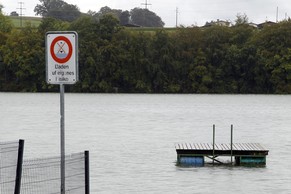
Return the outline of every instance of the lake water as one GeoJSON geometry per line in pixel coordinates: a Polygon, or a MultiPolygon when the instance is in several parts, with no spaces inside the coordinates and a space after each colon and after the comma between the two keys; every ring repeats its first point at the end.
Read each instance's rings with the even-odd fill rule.
{"type": "MultiPolygon", "coordinates": [[[[291,95],[178,95],[116,94],[65,94],[66,154],[90,150],[90,157],[91,193],[120,193],[124,194],[139,193],[151,194],[156,193],[190,194],[233,193],[239,194],[252,193],[279,193],[286,194],[291,193],[291,95]],[[176,154],[174,144],[179,142],[206,143],[212,143],[212,124],[216,124],[216,143],[230,143],[230,125],[234,124],[234,143],[260,143],[270,150],[267,160],[267,166],[258,168],[214,166],[184,168],[176,166],[176,154]]],[[[25,152],[24,159],[54,156],[58,156],[60,148],[60,127],[59,94],[37,93],[0,93],[0,141],[7,141],[25,139],[25,152]]]]}

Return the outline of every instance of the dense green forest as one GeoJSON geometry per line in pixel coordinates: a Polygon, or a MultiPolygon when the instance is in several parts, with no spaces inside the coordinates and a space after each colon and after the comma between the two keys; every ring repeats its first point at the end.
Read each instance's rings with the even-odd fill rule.
{"type": "Polygon", "coordinates": [[[38,92],[58,91],[58,86],[47,84],[45,80],[45,32],[50,31],[59,31],[64,30],[77,31],[79,35],[79,82],[66,88],[71,92],[109,92],[144,93],[261,93],[266,94],[281,93],[291,93],[291,21],[283,21],[277,24],[259,29],[250,26],[242,22],[231,27],[215,26],[204,28],[194,27],[181,27],[171,31],[161,28],[152,31],[134,30],[120,26],[118,19],[108,14],[97,20],[90,16],[82,16],[71,22],[65,22],[50,18],[44,18],[38,28],[28,23],[22,28],[14,28],[8,17],[0,15],[0,91],[15,91],[38,92]]]}

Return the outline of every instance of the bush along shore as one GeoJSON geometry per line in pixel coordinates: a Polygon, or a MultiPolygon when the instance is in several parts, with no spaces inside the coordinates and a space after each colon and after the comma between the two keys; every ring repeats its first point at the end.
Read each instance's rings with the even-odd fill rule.
{"type": "Polygon", "coordinates": [[[287,20],[267,26],[259,29],[244,23],[234,25],[230,27],[216,25],[208,27],[181,27],[169,30],[165,28],[158,28],[149,30],[145,28],[133,29],[120,26],[118,19],[110,15],[105,15],[99,21],[89,16],[83,16],[72,22],[65,22],[50,18],[43,18],[38,26],[28,23],[21,28],[14,27],[10,19],[6,16],[0,15],[0,91],[43,92],[58,91],[58,86],[48,85],[45,80],[45,32],[50,31],[76,31],[79,35],[79,83],[68,87],[67,92],[110,92],[133,93],[237,93],[242,94],[246,93],[265,94],[291,94],[291,21],[287,20]]]}

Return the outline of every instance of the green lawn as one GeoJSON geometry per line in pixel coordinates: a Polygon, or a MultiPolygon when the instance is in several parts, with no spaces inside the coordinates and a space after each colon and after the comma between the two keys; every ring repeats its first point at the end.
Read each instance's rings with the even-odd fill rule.
{"type": "MultiPolygon", "coordinates": [[[[25,26],[26,23],[31,23],[32,25],[33,26],[38,27],[40,24],[42,20],[42,18],[40,17],[30,17],[22,16],[24,17],[16,16],[9,16],[13,24],[16,28],[20,28],[21,27],[21,23],[22,21],[22,26],[25,26]]],[[[135,32],[143,32],[154,33],[160,30],[164,30],[168,32],[174,32],[178,29],[176,28],[164,28],[146,27],[126,27],[126,29],[135,32]]]]}
{"type": "Polygon", "coordinates": [[[13,16],[9,16],[9,18],[10,18],[12,22],[15,27],[21,27],[21,23],[22,21],[22,26],[25,26],[26,23],[31,23],[32,26],[38,27],[41,22],[42,18],[38,17],[25,17],[13,16]]]}

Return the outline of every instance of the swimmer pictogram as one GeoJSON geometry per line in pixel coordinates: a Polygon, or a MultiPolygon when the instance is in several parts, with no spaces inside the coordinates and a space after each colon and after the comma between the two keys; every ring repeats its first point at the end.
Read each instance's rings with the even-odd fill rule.
{"type": "Polygon", "coordinates": [[[61,64],[65,63],[69,61],[72,55],[73,51],[72,43],[71,43],[69,39],[64,36],[57,36],[52,42],[50,48],[50,52],[53,59],[57,62],[61,64]]]}

